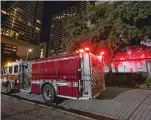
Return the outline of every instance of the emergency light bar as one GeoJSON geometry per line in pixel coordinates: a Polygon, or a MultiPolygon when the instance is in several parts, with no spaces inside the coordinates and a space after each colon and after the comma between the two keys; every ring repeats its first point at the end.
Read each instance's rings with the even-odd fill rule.
{"type": "Polygon", "coordinates": [[[79,52],[82,53],[84,52],[84,49],[80,49],[79,52]]]}
{"type": "Polygon", "coordinates": [[[83,48],[85,49],[79,49],[78,51],[81,53],[87,52],[91,49],[87,48],[83,48]]]}

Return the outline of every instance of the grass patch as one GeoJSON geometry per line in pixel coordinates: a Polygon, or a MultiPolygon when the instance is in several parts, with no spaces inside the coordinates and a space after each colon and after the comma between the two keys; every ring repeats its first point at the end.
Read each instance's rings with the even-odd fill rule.
{"type": "Polygon", "coordinates": [[[149,88],[151,85],[151,78],[147,78],[145,82],[145,83],[149,88]]]}
{"type": "Polygon", "coordinates": [[[101,93],[96,99],[104,100],[107,99],[113,99],[120,94],[126,91],[130,90],[130,88],[126,88],[116,87],[107,87],[106,90],[101,93]]]}

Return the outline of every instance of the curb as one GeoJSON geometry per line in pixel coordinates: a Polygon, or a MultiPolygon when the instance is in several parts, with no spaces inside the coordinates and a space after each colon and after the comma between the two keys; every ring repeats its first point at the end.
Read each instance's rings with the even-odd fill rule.
{"type": "Polygon", "coordinates": [[[7,95],[2,94],[0,95],[4,96],[17,100],[22,101],[26,103],[40,106],[45,108],[57,110],[57,111],[69,114],[74,116],[83,118],[87,120],[96,120],[96,119],[85,116],[74,113],[66,111],[49,106],[51,107],[49,107],[38,103],[37,105],[36,103],[24,100],[21,100],[17,98],[7,95]]]}

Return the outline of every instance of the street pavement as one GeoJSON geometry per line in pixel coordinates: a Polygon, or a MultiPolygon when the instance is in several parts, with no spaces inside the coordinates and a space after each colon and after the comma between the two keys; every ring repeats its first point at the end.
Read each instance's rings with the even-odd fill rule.
{"type": "Polygon", "coordinates": [[[64,112],[64,111],[53,108],[48,108],[44,107],[29,103],[24,102],[14,98],[3,95],[1,97],[1,119],[4,120],[88,120],[88,118],[87,118],[73,114],[74,113],[64,112]]]}
{"type": "MultiPolygon", "coordinates": [[[[102,116],[120,120],[151,120],[151,90],[136,89],[132,89],[118,95],[118,96],[111,100],[95,100],[97,99],[91,100],[75,100],[67,99],[62,102],[63,103],[57,104],[60,106],[69,109],[79,110],[81,111],[90,113],[102,116]]],[[[15,93],[15,95],[20,96],[26,98],[30,100],[34,100],[43,102],[42,97],[41,95],[28,94],[25,92],[21,92],[19,93],[15,93]]]]}

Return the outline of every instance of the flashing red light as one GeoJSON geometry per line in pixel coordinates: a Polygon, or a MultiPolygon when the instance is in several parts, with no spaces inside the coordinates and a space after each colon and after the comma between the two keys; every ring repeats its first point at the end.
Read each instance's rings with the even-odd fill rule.
{"type": "Polygon", "coordinates": [[[101,52],[101,55],[105,54],[103,53],[105,52],[101,52]]]}
{"type": "Polygon", "coordinates": [[[84,51],[84,49],[80,49],[79,52],[83,53],[84,51]]]}
{"type": "Polygon", "coordinates": [[[90,48],[85,48],[85,51],[88,51],[89,49],[90,48]]]}

